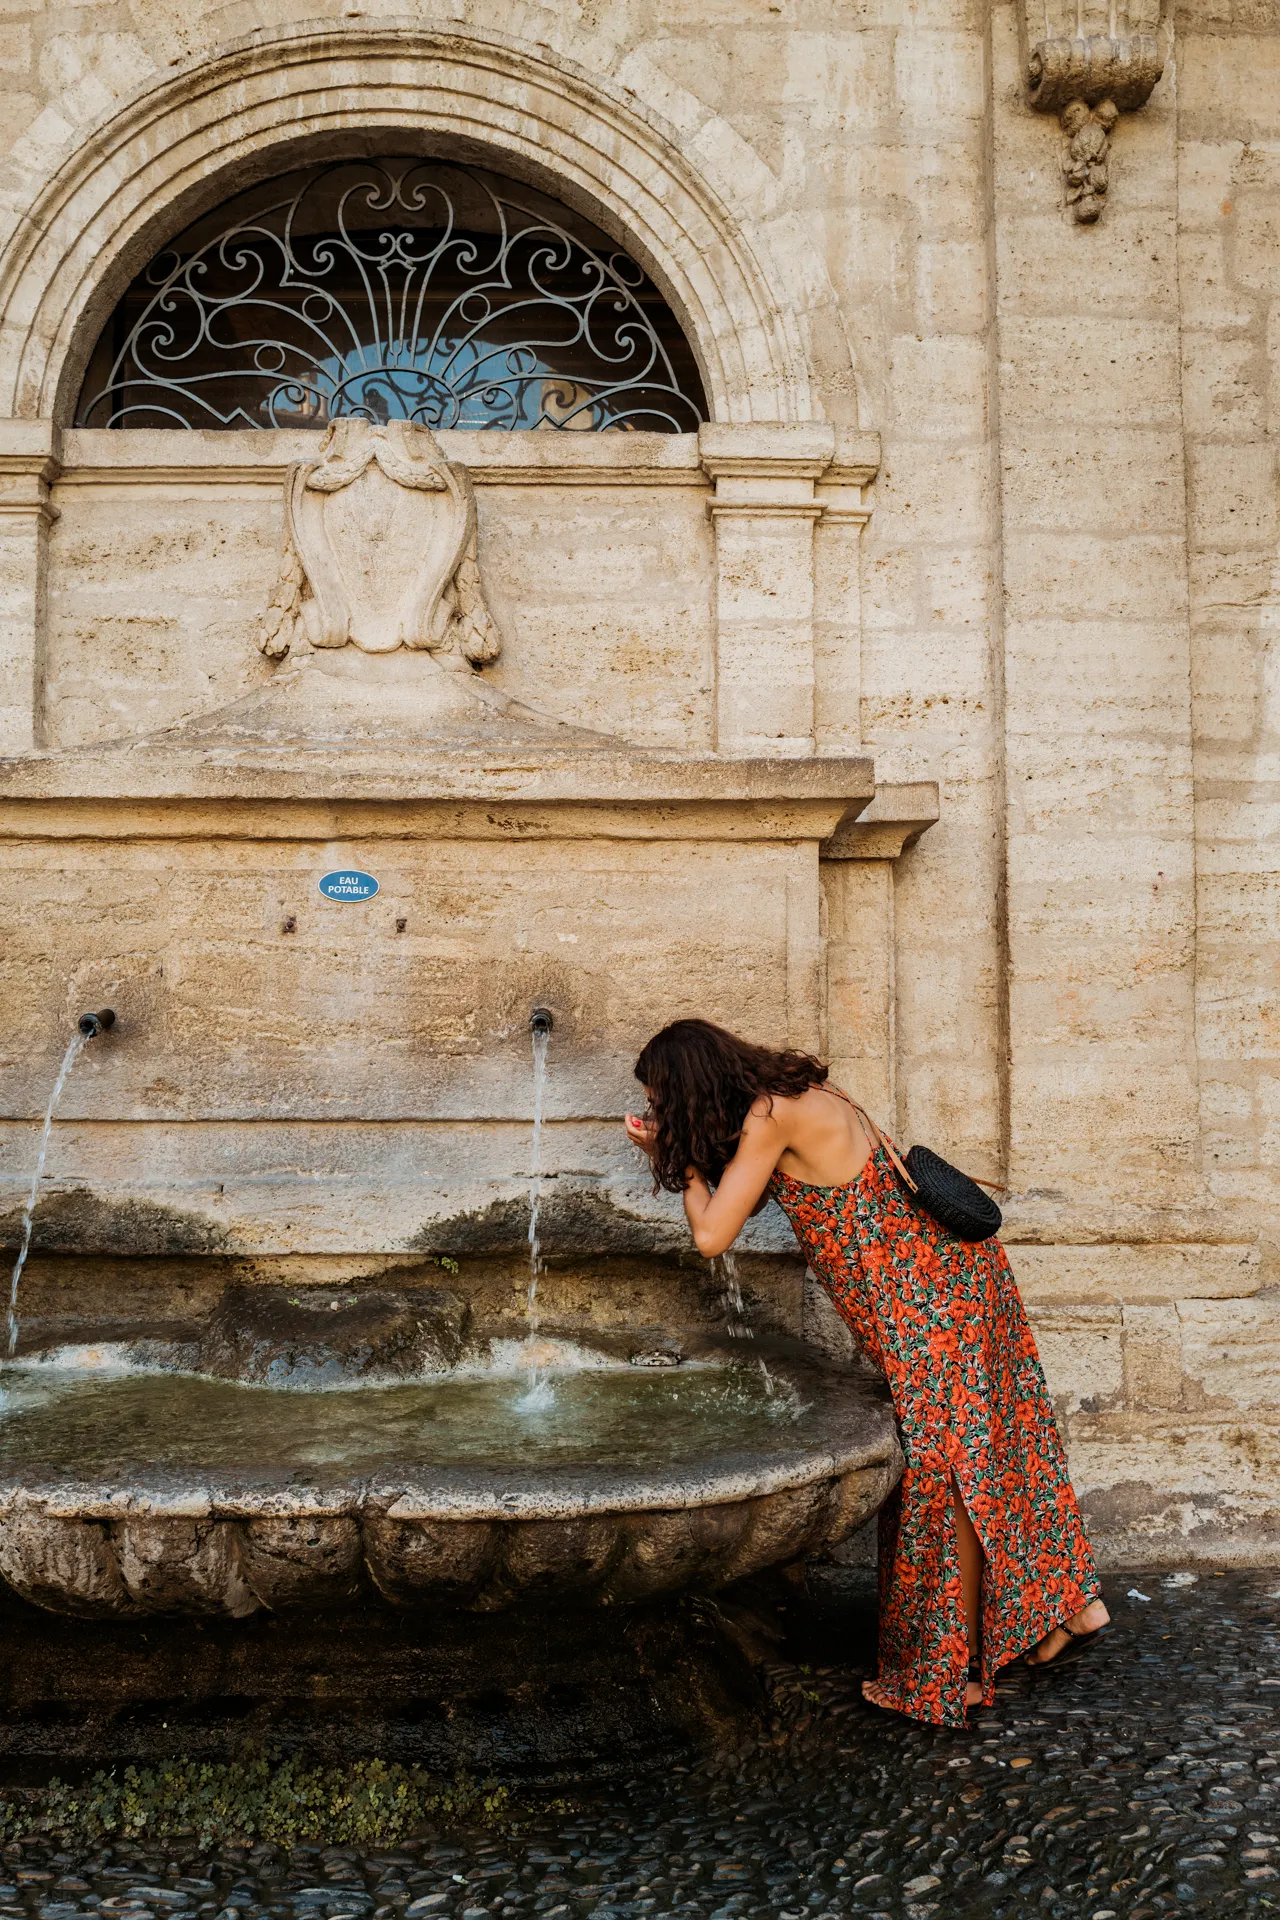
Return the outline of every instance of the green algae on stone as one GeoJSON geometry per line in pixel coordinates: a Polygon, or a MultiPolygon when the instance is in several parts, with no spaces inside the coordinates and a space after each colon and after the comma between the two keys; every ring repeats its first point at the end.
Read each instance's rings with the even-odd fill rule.
{"type": "Polygon", "coordinates": [[[0,1791],[0,1844],[41,1837],[67,1844],[120,1840],[194,1839],[199,1846],[260,1841],[288,1847],[317,1839],[331,1845],[388,1845],[430,1825],[509,1826],[512,1812],[508,1788],[492,1782],[476,1783],[464,1774],[447,1781],[424,1770],[372,1759],[341,1766],[310,1766],[300,1759],[258,1754],[227,1763],[184,1761],[98,1772],[81,1785],[55,1780],[42,1788],[0,1791]]]}

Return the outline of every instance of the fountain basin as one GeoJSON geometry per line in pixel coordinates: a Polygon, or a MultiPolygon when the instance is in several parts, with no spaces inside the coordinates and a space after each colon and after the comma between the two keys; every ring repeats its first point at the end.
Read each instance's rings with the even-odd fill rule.
{"type": "Polygon", "coordinates": [[[397,1606],[497,1610],[540,1601],[604,1606],[722,1585],[837,1543],[881,1505],[902,1469],[892,1410],[882,1388],[797,1350],[770,1354],[771,1395],[755,1362],[718,1355],[711,1345],[677,1367],[651,1372],[604,1351],[583,1369],[550,1374],[552,1404],[521,1412],[519,1377],[457,1375],[303,1392],[185,1373],[79,1372],[38,1357],[4,1373],[0,1426],[0,1576],[23,1599],[64,1614],[126,1618],[172,1613],[242,1617],[264,1609],[343,1607],[378,1594],[397,1606]]]}

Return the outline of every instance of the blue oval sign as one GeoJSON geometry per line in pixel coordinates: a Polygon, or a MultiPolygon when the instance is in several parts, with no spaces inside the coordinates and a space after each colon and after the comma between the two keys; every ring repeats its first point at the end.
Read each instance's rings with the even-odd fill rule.
{"type": "Polygon", "coordinates": [[[379,892],[379,882],[371,875],[363,871],[342,869],[326,873],[318,882],[319,892],[328,899],[340,902],[357,902],[369,900],[379,892]]]}

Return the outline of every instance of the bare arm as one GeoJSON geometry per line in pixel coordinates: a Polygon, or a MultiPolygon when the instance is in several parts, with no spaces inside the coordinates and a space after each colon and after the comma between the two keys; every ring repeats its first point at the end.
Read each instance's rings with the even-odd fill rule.
{"type": "MultiPolygon", "coordinates": [[[[690,1167],[689,1184],[683,1195],[685,1210],[697,1249],[709,1259],[729,1250],[748,1218],[761,1209],[769,1180],[789,1139],[778,1110],[781,1103],[770,1104],[761,1098],[745,1121],[736,1151],[714,1193],[702,1175],[690,1167]]],[[[624,1125],[629,1139],[647,1153],[653,1152],[654,1125],[628,1114],[624,1125]]]]}
{"type": "Polygon", "coordinates": [[[737,1149],[714,1193],[700,1174],[693,1172],[684,1196],[685,1210],[698,1251],[705,1257],[712,1258],[730,1249],[748,1219],[758,1208],[770,1178],[788,1141],[775,1113],[754,1110],[746,1119],[737,1149]]]}

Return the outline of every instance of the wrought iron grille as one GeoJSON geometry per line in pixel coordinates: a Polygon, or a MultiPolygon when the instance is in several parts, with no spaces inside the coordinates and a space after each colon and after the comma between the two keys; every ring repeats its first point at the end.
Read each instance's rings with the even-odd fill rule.
{"type": "Polygon", "coordinates": [[[532,189],[471,167],[419,158],[334,163],[291,174],[245,192],[193,225],[154,258],[121,299],[92,356],[76,416],[80,426],[213,428],[322,427],[334,418],[405,419],[438,428],[691,431],[708,415],[698,369],[675,317],[639,265],[587,222],[532,189]]]}

